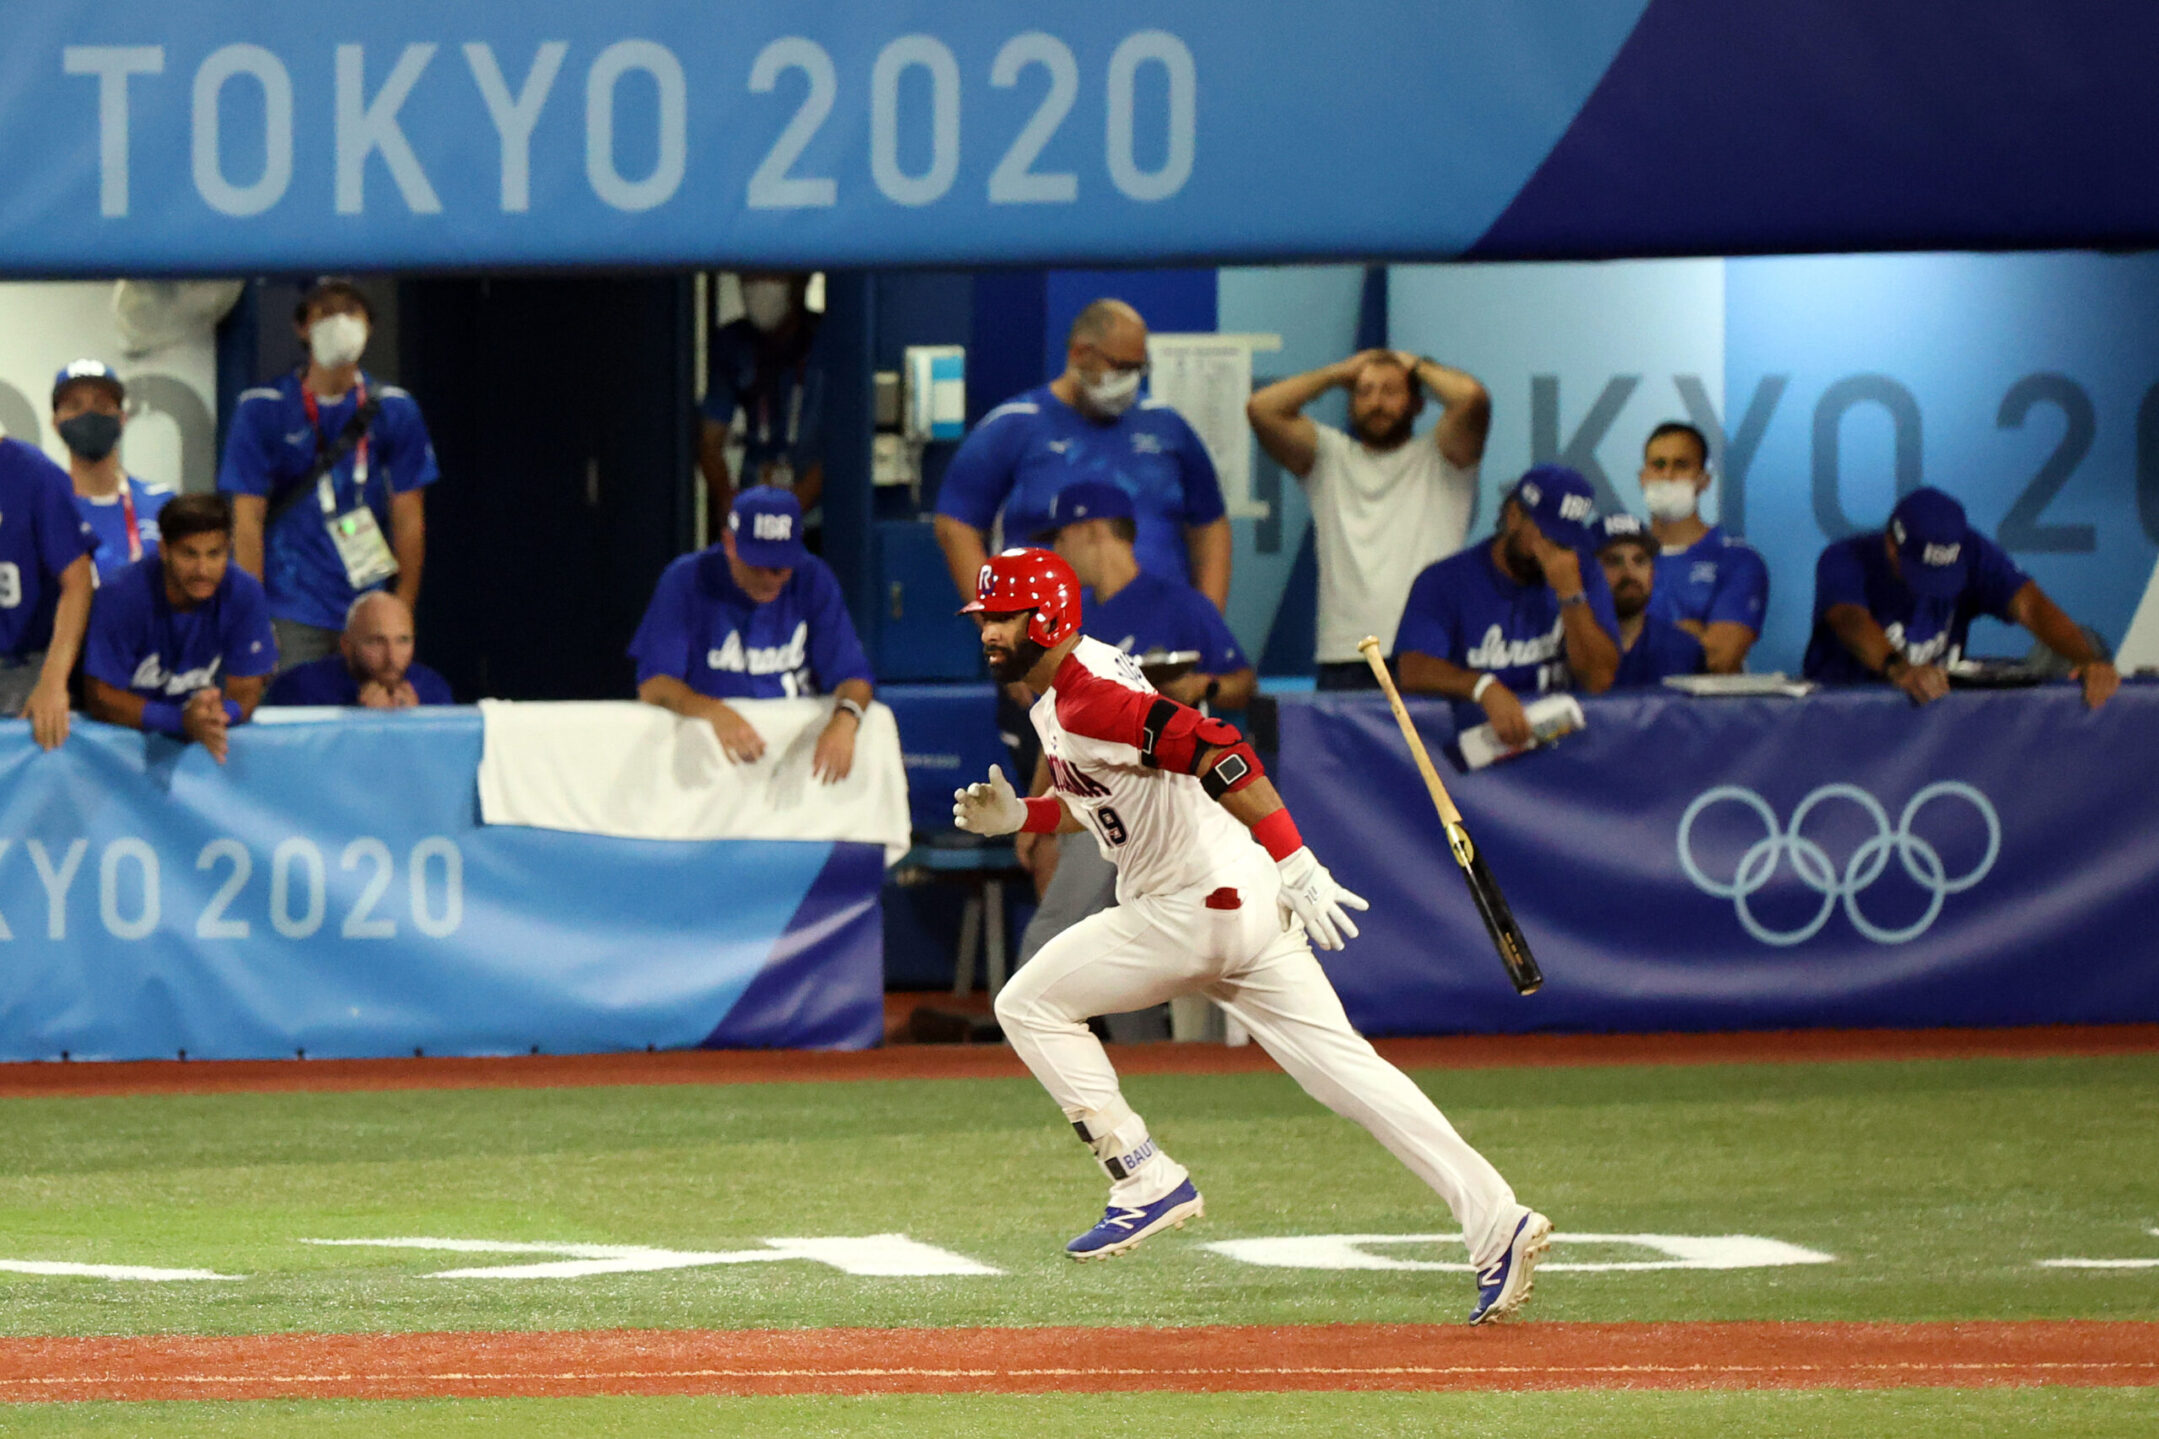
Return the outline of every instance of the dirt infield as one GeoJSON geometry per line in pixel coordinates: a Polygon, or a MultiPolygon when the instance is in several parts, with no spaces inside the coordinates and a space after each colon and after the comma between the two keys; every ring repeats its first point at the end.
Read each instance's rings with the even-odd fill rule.
{"type": "MultiPolygon", "coordinates": [[[[1019,1059],[1002,1044],[896,1047],[856,1052],[750,1051],[674,1051],[565,1056],[340,1060],[37,1062],[0,1064],[0,1099],[73,1095],[381,1090],[1027,1077],[1019,1059]]],[[[1451,1068],[1940,1059],[2159,1053],[2159,1024],[1973,1030],[1859,1031],[1824,1030],[1703,1034],[1477,1036],[1382,1040],[1376,1046],[1389,1060],[1404,1068],[1451,1068]]],[[[1245,1073],[1276,1068],[1261,1049],[1193,1043],[1113,1046],[1114,1060],[1122,1074],[1245,1073]]]]}
{"type": "Polygon", "coordinates": [[[1932,1324],[1532,1324],[1476,1330],[1461,1326],[1340,1326],[1153,1329],[948,1329],[752,1331],[623,1331],[0,1340],[0,1401],[219,1399],[1161,1391],[1690,1389],[2159,1385],[2159,1323],[2063,1321],[1932,1324]]]}

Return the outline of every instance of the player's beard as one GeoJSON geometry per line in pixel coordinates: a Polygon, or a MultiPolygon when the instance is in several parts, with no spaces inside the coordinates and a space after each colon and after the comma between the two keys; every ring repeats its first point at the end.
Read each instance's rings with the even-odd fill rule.
{"type": "Polygon", "coordinates": [[[1353,428],[1361,441],[1372,449],[1386,451],[1397,448],[1411,437],[1416,415],[1406,410],[1387,428],[1381,430],[1372,425],[1370,416],[1356,417],[1353,421],[1353,428]]]}
{"type": "Polygon", "coordinates": [[[1047,652],[1046,648],[1024,635],[1013,650],[1006,650],[999,647],[985,647],[985,654],[993,677],[1001,683],[1011,684],[1024,681],[1047,652]]]}
{"type": "Polygon", "coordinates": [[[1624,582],[1621,586],[1614,588],[1612,593],[1617,619],[1628,620],[1642,613],[1646,608],[1648,594],[1643,588],[1632,582],[1624,582]]]}

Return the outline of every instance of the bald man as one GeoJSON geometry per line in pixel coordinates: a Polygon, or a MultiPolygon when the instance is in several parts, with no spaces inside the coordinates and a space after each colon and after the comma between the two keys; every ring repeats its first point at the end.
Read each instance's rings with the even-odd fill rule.
{"type": "Polygon", "coordinates": [[[990,532],[1001,516],[1004,547],[1049,543],[1051,500],[1067,486],[1082,481],[1113,484],[1132,498],[1141,570],[1189,584],[1220,608],[1226,604],[1231,572],[1231,535],[1217,474],[1200,438],[1171,407],[1139,393],[1148,368],[1147,326],[1137,311],[1118,299],[1099,299],[1082,310],[1068,333],[1067,368],[1047,385],[1022,393],[985,414],[954,456],[939,489],[934,529],[959,593],[972,600],[980,567],[988,558],[990,532]]]}
{"type": "Polygon", "coordinates": [[[263,703],[275,706],[352,706],[388,709],[455,703],[448,685],[440,674],[414,659],[415,637],[413,613],[401,599],[385,589],[362,594],[350,607],[336,653],[285,671],[271,685],[263,703]]]}

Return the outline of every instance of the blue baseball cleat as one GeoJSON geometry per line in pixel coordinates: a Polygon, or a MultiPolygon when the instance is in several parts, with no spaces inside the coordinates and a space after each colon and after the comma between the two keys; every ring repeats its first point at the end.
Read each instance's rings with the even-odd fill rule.
{"type": "Polygon", "coordinates": [[[1113,1257],[1134,1248],[1147,1237],[1166,1228],[1182,1228],[1188,1219],[1203,1216],[1203,1198],[1189,1177],[1165,1197],[1138,1209],[1110,1204],[1103,1217],[1091,1230],[1071,1240],[1065,1248],[1075,1260],[1083,1261],[1113,1257]]]}
{"type": "Polygon", "coordinates": [[[1533,1269],[1549,1249],[1552,1230],[1551,1222],[1541,1214],[1531,1210],[1520,1220],[1506,1250],[1496,1261],[1478,1271],[1478,1297],[1467,1322],[1473,1326],[1509,1317],[1529,1299],[1533,1286],[1533,1269]]]}

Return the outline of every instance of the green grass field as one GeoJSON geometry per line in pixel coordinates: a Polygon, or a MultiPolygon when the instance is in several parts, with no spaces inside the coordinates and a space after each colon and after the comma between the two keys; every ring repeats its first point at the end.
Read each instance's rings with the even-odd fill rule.
{"type": "MultiPolygon", "coordinates": [[[[12,1100],[0,1102],[0,1260],[210,1269],[235,1281],[152,1283],[0,1273],[0,1335],[484,1329],[1452,1322],[1468,1307],[1469,1279],[1455,1273],[1261,1268],[1204,1249],[1210,1241],[1294,1235],[1444,1233],[1444,1209],[1363,1132],[1323,1111],[1280,1075],[1134,1078],[1127,1092],[1209,1196],[1207,1219],[1108,1265],[1071,1265],[1060,1245],[1100,1212],[1101,1179],[1039,1089],[1025,1080],[12,1100]],[[963,1255],[1001,1274],[870,1278],[799,1260],[543,1280],[426,1278],[451,1266],[533,1262],[533,1258],[302,1244],[397,1235],[740,1252],[771,1238],[893,1233],[963,1255]]],[[[1417,1076],[1464,1132],[1565,1232],[1764,1236],[1835,1256],[1835,1262],[1782,1268],[1568,1274],[1542,1277],[1530,1317],[1547,1320],[2159,1318],[2159,1268],[2075,1271],[2039,1267],[2054,1257],[2159,1257],[2159,1055],[2116,1058],[1424,1072],[1417,1076]]],[[[1263,1433],[1354,1426],[1371,1433],[1815,1433],[1826,1424],[1872,1433],[2159,1433],[2150,1390],[1853,1394],[1104,1396],[1096,1416],[1070,1399],[573,1401],[0,1407],[0,1433],[287,1433],[279,1412],[306,1410],[309,1432],[466,1433],[908,1432],[966,1422],[997,1432],[1100,1433],[1137,1414],[1263,1433]]],[[[1567,1252],[1554,1259],[1654,1258],[1652,1252],[1567,1252]]],[[[1389,1253],[1459,1260],[1460,1248],[1389,1253]]]]}

